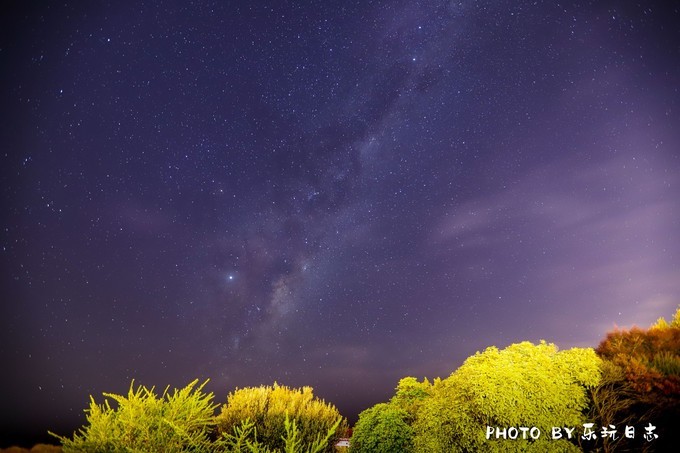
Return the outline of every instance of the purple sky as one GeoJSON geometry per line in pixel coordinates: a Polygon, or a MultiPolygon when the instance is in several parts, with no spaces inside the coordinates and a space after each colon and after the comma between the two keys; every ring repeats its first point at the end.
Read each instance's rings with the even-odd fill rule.
{"type": "Polygon", "coordinates": [[[621,5],[617,2],[415,2],[411,1],[273,2],[67,2],[9,2],[0,16],[2,222],[0,236],[2,342],[0,357],[6,369],[1,387],[0,444],[32,441],[49,429],[68,434],[83,422],[89,394],[125,391],[131,381],[161,389],[207,378],[220,403],[237,387],[265,384],[309,385],[354,422],[359,411],[388,398],[401,376],[445,377],[467,357],[488,346],[544,339],[564,348],[596,345],[613,326],[647,325],[674,312],[680,300],[680,14],[677,7],[621,5]]]}

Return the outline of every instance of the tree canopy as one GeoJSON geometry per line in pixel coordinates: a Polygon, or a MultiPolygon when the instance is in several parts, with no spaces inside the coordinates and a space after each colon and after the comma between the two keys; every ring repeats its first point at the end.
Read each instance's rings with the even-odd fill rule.
{"type": "Polygon", "coordinates": [[[462,366],[447,378],[435,383],[432,389],[432,396],[424,401],[414,426],[416,433],[414,440],[415,450],[420,452],[445,451],[490,451],[507,449],[507,439],[487,438],[487,426],[502,429],[513,427],[537,427],[541,433],[540,437],[513,440],[513,446],[522,449],[531,444],[544,450],[566,451],[577,447],[565,440],[550,440],[550,431],[553,426],[580,426],[585,420],[584,411],[588,406],[587,388],[597,385],[600,378],[600,360],[591,349],[575,348],[560,352],[555,345],[542,342],[537,345],[522,341],[501,350],[493,346],[467,359],[462,366]]]}
{"type": "Polygon", "coordinates": [[[383,453],[402,452],[407,453],[412,451],[412,438],[415,432],[408,422],[410,417],[408,412],[391,403],[380,403],[362,412],[357,423],[354,428],[351,444],[351,452],[374,453],[383,453]]]}

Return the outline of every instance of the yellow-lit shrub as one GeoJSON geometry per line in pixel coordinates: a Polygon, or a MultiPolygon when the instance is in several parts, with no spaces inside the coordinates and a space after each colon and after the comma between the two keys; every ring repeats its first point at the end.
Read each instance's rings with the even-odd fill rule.
{"type": "Polygon", "coordinates": [[[214,451],[209,435],[214,422],[213,416],[217,406],[212,403],[213,393],[206,394],[201,392],[207,381],[198,386],[197,379],[182,389],[169,393],[167,388],[159,398],[153,389],[140,386],[135,389],[133,381],[126,397],[104,392],[105,401],[98,405],[91,396],[90,407],[86,411],[88,424],[75,433],[72,438],[54,435],[61,440],[64,452],[121,452],[125,451],[156,452],[177,452],[181,451],[204,452],[214,451]]]}
{"type": "Polygon", "coordinates": [[[346,426],[346,422],[341,416],[335,406],[315,397],[311,387],[304,387],[300,389],[293,389],[276,384],[271,386],[250,387],[236,390],[228,395],[227,404],[223,406],[221,412],[216,418],[218,430],[223,435],[229,435],[247,419],[251,422],[259,443],[266,445],[273,450],[286,450],[285,440],[287,436],[286,425],[286,418],[295,423],[296,439],[304,445],[312,445],[320,438],[325,438],[329,430],[335,426],[332,436],[328,436],[324,451],[332,451],[333,445],[346,426]]]}

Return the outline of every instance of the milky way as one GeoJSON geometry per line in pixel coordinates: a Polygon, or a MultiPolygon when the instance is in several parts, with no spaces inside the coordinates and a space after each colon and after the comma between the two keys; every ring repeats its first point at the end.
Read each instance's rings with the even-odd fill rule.
{"type": "Polygon", "coordinates": [[[208,2],[11,2],[2,15],[2,212],[2,363],[7,364],[0,395],[4,407],[0,429],[9,441],[53,429],[73,430],[82,421],[89,394],[124,392],[132,380],[150,386],[182,386],[196,378],[207,378],[220,403],[237,386],[268,384],[310,385],[353,421],[359,411],[387,398],[401,376],[446,376],[474,352],[487,346],[545,339],[562,347],[593,346],[614,326],[646,325],[673,312],[680,300],[680,15],[677,7],[596,2],[562,5],[551,2],[208,2]]]}

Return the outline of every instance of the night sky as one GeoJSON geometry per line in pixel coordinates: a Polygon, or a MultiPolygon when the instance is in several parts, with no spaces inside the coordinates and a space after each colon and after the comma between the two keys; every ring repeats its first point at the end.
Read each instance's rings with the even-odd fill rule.
{"type": "Polygon", "coordinates": [[[613,326],[648,325],[661,316],[670,318],[680,300],[680,19],[678,7],[649,2],[457,1],[60,1],[4,1],[0,24],[1,156],[1,341],[0,429],[5,443],[52,429],[68,435],[83,422],[89,394],[126,391],[132,381],[161,389],[208,377],[218,403],[237,387],[265,384],[309,385],[354,422],[358,412],[388,398],[401,376],[445,377],[467,357],[488,346],[545,339],[564,348],[596,345],[613,326]]]}

